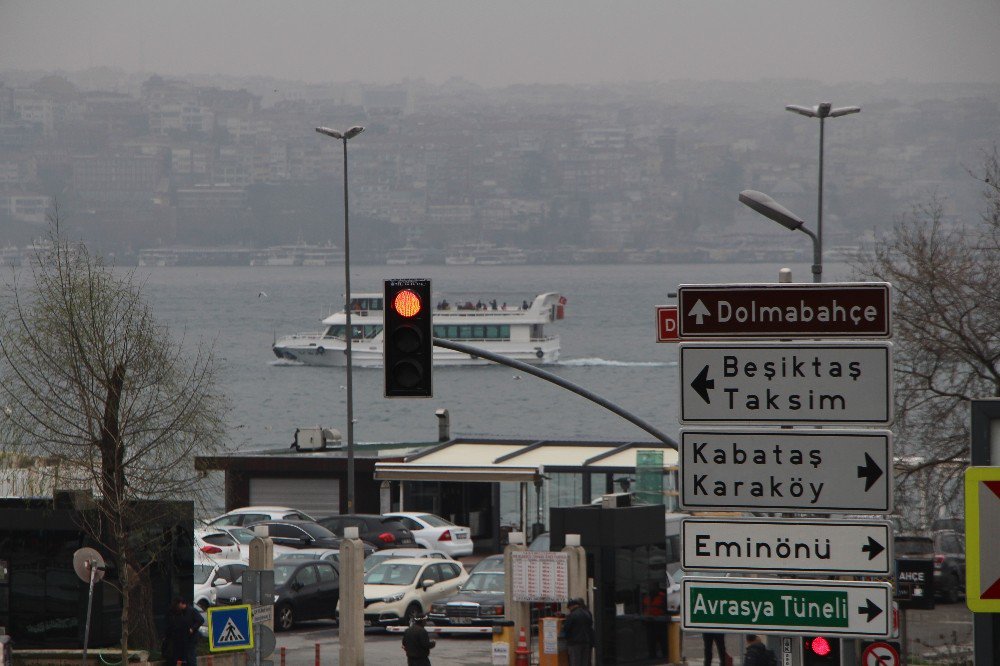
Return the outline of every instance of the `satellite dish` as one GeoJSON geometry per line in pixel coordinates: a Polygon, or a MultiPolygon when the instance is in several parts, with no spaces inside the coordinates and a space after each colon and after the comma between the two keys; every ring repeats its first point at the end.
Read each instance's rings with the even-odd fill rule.
{"type": "Polygon", "coordinates": [[[104,559],[98,551],[89,547],[86,547],[76,550],[73,556],[73,568],[79,578],[86,583],[90,583],[91,579],[91,569],[94,568],[94,583],[102,580],[105,574],[105,563],[104,559]]]}

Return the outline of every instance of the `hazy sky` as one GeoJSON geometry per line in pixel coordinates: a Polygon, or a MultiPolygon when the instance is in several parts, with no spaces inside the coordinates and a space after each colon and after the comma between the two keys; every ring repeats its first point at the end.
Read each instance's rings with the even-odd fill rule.
{"type": "Polygon", "coordinates": [[[331,0],[90,0],[75,2],[40,0],[0,0],[0,68],[78,69],[103,65],[173,74],[197,73],[258,74],[315,82],[332,81],[396,82],[408,77],[438,82],[456,76],[487,85],[540,82],[584,83],[623,80],[806,78],[829,82],[906,78],[916,81],[1000,81],[1000,0],[493,0],[356,0],[348,3],[331,0]]]}

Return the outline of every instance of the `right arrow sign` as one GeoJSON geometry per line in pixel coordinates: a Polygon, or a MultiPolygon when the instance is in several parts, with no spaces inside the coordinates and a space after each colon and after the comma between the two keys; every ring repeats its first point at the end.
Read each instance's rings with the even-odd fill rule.
{"type": "Polygon", "coordinates": [[[886,576],[891,573],[894,561],[891,555],[891,528],[889,522],[867,521],[812,520],[694,518],[682,520],[682,550],[681,569],[688,570],[770,572],[816,575],[853,575],[886,576]]]}
{"type": "Polygon", "coordinates": [[[684,577],[682,581],[682,628],[687,631],[716,632],[739,632],[798,635],[816,634],[864,637],[885,637],[890,633],[891,603],[891,585],[886,583],[766,579],[702,578],[684,577]]]}
{"type": "Polygon", "coordinates": [[[814,429],[704,429],[686,428],[681,430],[680,463],[680,502],[683,509],[694,510],[781,511],[828,513],[885,513],[891,511],[893,494],[891,466],[893,457],[892,432],[887,430],[814,429]]]}

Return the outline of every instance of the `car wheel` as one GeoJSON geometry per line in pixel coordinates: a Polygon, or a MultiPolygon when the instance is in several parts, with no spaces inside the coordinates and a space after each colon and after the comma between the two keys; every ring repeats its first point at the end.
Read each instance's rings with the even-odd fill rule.
{"type": "Polygon", "coordinates": [[[402,619],[403,626],[409,626],[412,622],[414,618],[422,613],[421,606],[415,602],[409,605],[406,610],[402,619]]]}
{"type": "Polygon", "coordinates": [[[291,629],[295,623],[294,612],[291,606],[288,603],[279,605],[275,610],[276,620],[276,628],[280,631],[286,631],[291,629]]]}

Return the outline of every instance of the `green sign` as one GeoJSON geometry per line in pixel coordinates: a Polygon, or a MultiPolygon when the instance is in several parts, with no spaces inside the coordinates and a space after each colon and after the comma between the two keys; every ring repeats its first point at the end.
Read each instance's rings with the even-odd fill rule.
{"type": "Polygon", "coordinates": [[[688,590],[691,621],[724,625],[728,625],[734,622],[758,624],[779,624],[790,627],[811,626],[834,627],[847,627],[849,622],[848,595],[842,591],[824,591],[802,590],[795,591],[741,588],[706,588],[693,585],[688,590]]]}
{"type": "Polygon", "coordinates": [[[694,631],[759,631],[766,633],[801,635],[817,632],[836,635],[875,636],[888,636],[891,611],[891,586],[887,583],[765,579],[717,578],[696,578],[688,576],[682,580],[682,629],[694,631]]]}
{"type": "Polygon", "coordinates": [[[644,504],[664,504],[663,482],[664,476],[663,450],[641,450],[637,452],[636,469],[636,482],[635,493],[638,499],[644,504]]]}

